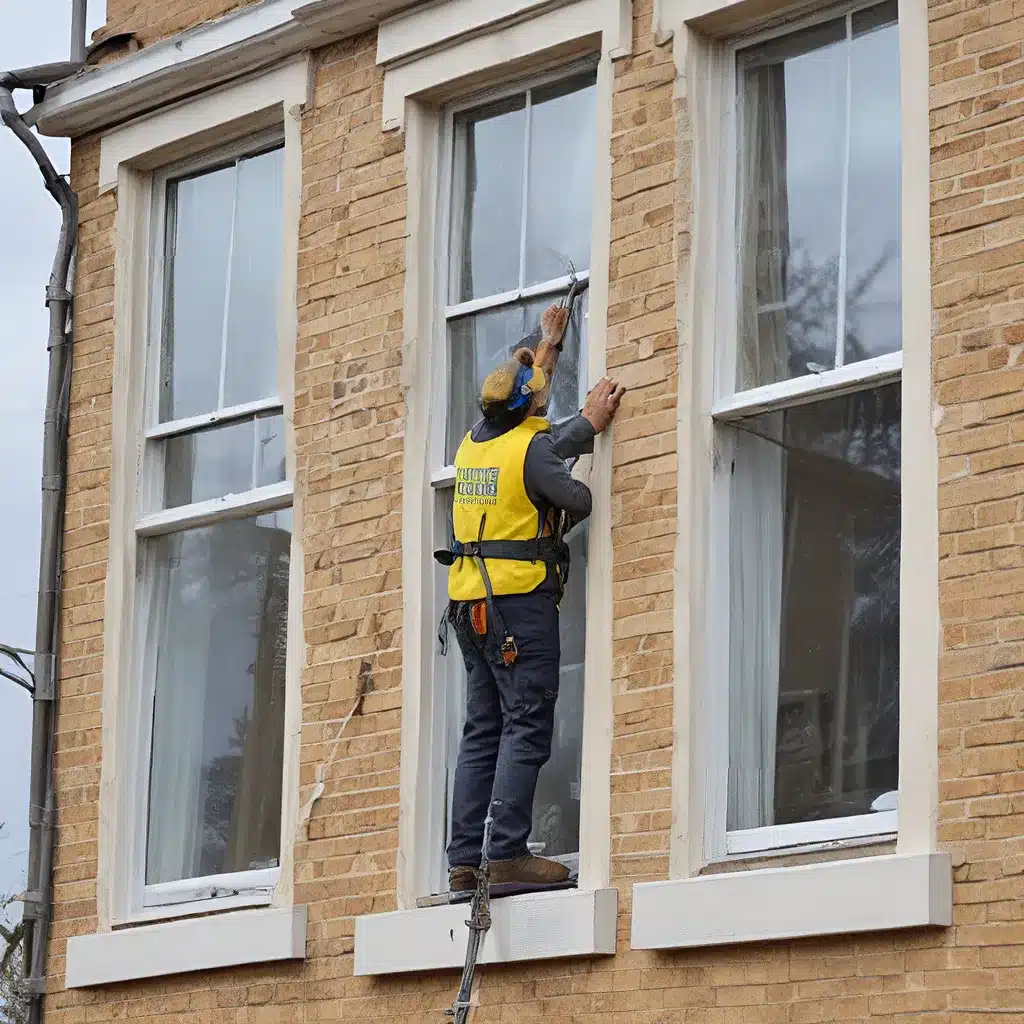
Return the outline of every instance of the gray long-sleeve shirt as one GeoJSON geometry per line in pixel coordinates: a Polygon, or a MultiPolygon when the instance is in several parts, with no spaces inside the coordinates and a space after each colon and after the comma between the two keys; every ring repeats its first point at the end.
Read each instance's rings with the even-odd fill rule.
{"type": "MultiPolygon", "coordinates": [[[[577,524],[590,516],[592,508],[592,496],[588,486],[572,477],[564,460],[593,452],[595,433],[593,425],[580,414],[553,426],[550,432],[536,434],[529,445],[524,466],[524,479],[527,495],[543,516],[551,509],[564,510],[577,524]]],[[[483,442],[495,439],[508,431],[495,428],[483,418],[474,427],[471,434],[473,441],[483,442]]],[[[558,590],[558,580],[554,569],[549,566],[547,576],[538,589],[546,591],[558,590]]]]}
{"type": "MultiPolygon", "coordinates": [[[[573,478],[565,462],[569,458],[592,453],[594,444],[595,432],[591,423],[580,414],[552,427],[551,432],[536,434],[528,447],[524,468],[524,481],[528,497],[543,512],[549,509],[560,509],[566,511],[572,519],[579,522],[590,516],[592,505],[591,493],[587,485],[573,478]]],[[[485,420],[480,420],[472,430],[472,439],[477,442],[491,441],[505,432],[495,428],[485,420]]]]}

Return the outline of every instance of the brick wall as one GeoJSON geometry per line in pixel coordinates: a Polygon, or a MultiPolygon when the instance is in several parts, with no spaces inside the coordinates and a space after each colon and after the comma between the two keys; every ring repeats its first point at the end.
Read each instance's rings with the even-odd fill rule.
{"type": "MultiPolygon", "coordinates": [[[[943,654],[941,668],[941,840],[956,862],[955,927],[921,934],[888,934],[667,954],[628,950],[630,883],[666,875],[670,805],[672,552],[675,526],[676,274],[689,258],[690,144],[686,100],[674,101],[671,51],[652,44],[651,0],[634,0],[635,55],[615,65],[609,367],[632,388],[615,431],[613,494],[614,690],[612,878],[620,888],[620,954],[613,959],[484,969],[478,1024],[543,1018],[550,1024],[802,1024],[830,1020],[979,1024],[969,1007],[1024,1008],[1024,534],[1024,87],[1024,7],[1019,0],[956,0],[931,7],[934,365],[940,436],[943,654]]],[[[402,136],[380,132],[382,85],[372,33],[319,53],[315,103],[303,120],[304,172],[295,412],[306,565],[302,783],[306,793],[363,674],[373,685],[363,713],[352,720],[296,855],[296,899],[310,905],[309,961],[121,986],[94,993],[62,992],[64,940],[94,929],[103,599],[108,516],[114,195],[97,196],[98,145],[76,142],[71,173],[82,203],[70,461],[58,754],[60,825],[48,1014],[58,1024],[124,1019],[257,1023],[346,1019],[438,1022],[458,983],[454,973],[379,981],[351,978],[354,915],[394,908],[401,663],[400,529],[403,414],[401,386],[405,189],[402,136]]],[[[233,4],[146,4],[110,1],[111,23],[132,16],[171,32],[167,18],[216,13],[233,4]]]]}
{"type": "Polygon", "coordinates": [[[1024,333],[1024,5],[996,2],[937,4],[932,25],[932,142],[933,364],[940,418],[940,505],[943,654],[941,664],[941,839],[954,854],[957,946],[935,962],[950,969],[942,981],[963,991],[952,997],[961,1005],[1024,1006],[1024,656],[1024,530],[1024,366],[1019,365],[1024,333]]]}
{"type": "MultiPolygon", "coordinates": [[[[671,49],[653,46],[652,2],[634,4],[634,56],[615,65],[612,134],[613,165],[607,370],[630,389],[614,428],[612,499],[613,620],[612,881],[621,884],[620,905],[628,908],[632,880],[667,877],[671,808],[673,609],[673,565],[676,531],[677,460],[676,455],[676,400],[678,385],[675,297],[676,118],[673,103],[675,70],[671,49]]],[[[628,916],[620,916],[620,946],[628,945],[628,916]]]]}
{"type": "Polygon", "coordinates": [[[104,598],[108,534],[111,454],[111,391],[113,368],[113,228],[116,205],[115,195],[98,196],[99,144],[85,139],[72,147],[71,180],[79,196],[81,219],[76,273],[75,336],[68,451],[68,493],[65,522],[58,725],[55,758],[56,794],[60,822],[54,870],[55,900],[50,970],[63,975],[63,950],[65,939],[95,925],[95,882],[97,862],[104,598]]]}

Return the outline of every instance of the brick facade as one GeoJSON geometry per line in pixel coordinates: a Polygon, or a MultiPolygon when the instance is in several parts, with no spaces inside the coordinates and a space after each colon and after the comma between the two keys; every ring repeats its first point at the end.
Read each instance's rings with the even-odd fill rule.
{"type": "MultiPolygon", "coordinates": [[[[941,846],[953,853],[956,885],[953,928],[661,954],[629,950],[630,885],[667,876],[671,799],[673,553],[676,523],[676,282],[690,257],[690,142],[686,99],[676,99],[672,50],[653,41],[651,0],[634,0],[634,55],[615,64],[608,366],[632,389],[615,429],[613,493],[614,725],[612,776],[612,884],[619,887],[619,953],[613,958],[484,969],[477,1023],[544,1019],[551,1024],[805,1024],[833,1020],[974,1024],[987,1018],[969,1010],[1023,1008],[999,1019],[1024,1021],[1024,398],[1024,5],[1018,0],[952,0],[931,5],[933,367],[940,448],[941,612],[941,846]]],[[[57,778],[60,832],[55,866],[56,902],[46,1010],[54,1024],[127,1019],[253,1024],[324,1020],[440,1021],[458,983],[455,973],[377,980],[352,978],[354,917],[394,908],[401,697],[402,320],[405,246],[404,137],[381,130],[382,81],[373,32],[318,51],[314,101],[303,122],[303,176],[295,419],[305,564],[302,785],[306,795],[362,676],[373,683],[362,714],[352,720],[295,855],[295,900],[310,906],[306,964],[255,967],[87,991],[63,992],[65,940],[95,930],[104,589],[109,499],[115,193],[98,194],[99,145],[93,138],[73,146],[72,179],[81,199],[64,582],[57,778]]],[[[111,28],[135,28],[149,41],[240,5],[236,0],[109,0],[111,28]]]]}

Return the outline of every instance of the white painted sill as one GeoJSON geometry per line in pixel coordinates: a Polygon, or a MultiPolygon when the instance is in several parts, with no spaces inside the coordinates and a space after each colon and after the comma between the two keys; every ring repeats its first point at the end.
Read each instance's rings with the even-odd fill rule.
{"type": "MultiPolygon", "coordinates": [[[[569,890],[496,899],[491,905],[492,925],[484,940],[478,963],[490,964],[615,954],[618,892],[615,888],[590,890],[569,890]]],[[[463,967],[466,953],[468,904],[457,904],[365,916],[356,919],[355,950],[355,976],[373,976],[463,967]]]]}
{"type": "Polygon", "coordinates": [[[636,884],[633,889],[632,947],[639,949],[676,949],[933,926],[949,926],[952,921],[952,873],[950,856],[944,852],[918,855],[889,855],[777,868],[732,872],[680,880],[636,884]]]}
{"type": "Polygon", "coordinates": [[[182,920],[70,938],[67,945],[65,986],[69,989],[87,988],[122,982],[258,963],[305,959],[307,907],[301,906],[242,911],[186,920],[182,920]]]}

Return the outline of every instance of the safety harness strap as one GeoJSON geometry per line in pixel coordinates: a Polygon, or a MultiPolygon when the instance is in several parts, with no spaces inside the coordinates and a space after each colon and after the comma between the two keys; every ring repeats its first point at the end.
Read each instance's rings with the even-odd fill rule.
{"type": "Polygon", "coordinates": [[[495,559],[549,563],[558,565],[564,557],[563,545],[552,537],[542,537],[528,540],[481,540],[468,542],[452,541],[449,549],[434,551],[434,557],[441,565],[450,566],[459,558],[468,557],[475,559],[495,559]]]}

